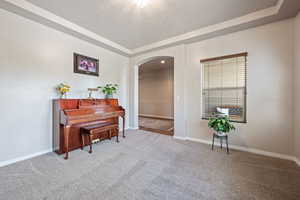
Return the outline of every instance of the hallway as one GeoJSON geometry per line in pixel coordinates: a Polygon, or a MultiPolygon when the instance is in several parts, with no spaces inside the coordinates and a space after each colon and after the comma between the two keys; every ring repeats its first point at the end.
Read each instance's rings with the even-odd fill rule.
{"type": "Polygon", "coordinates": [[[144,130],[167,135],[174,135],[174,58],[170,57],[158,57],[160,58],[155,58],[139,66],[139,128],[144,130]]]}
{"type": "Polygon", "coordinates": [[[157,118],[145,117],[139,116],[139,129],[143,130],[150,131],[167,135],[169,135],[173,136],[174,134],[174,120],[170,119],[163,119],[157,118]]]}

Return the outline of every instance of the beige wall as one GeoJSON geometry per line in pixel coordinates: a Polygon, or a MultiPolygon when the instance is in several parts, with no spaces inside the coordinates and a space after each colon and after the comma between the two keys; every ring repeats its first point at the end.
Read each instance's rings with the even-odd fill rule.
{"type": "Polygon", "coordinates": [[[187,45],[187,62],[188,69],[186,75],[187,83],[186,87],[187,101],[187,131],[188,137],[211,140],[211,136],[207,127],[207,121],[200,120],[201,112],[201,93],[196,91],[201,91],[201,67],[198,60],[213,57],[243,52],[248,52],[247,83],[247,124],[235,124],[237,129],[230,138],[230,143],[236,145],[277,153],[292,155],[293,150],[292,115],[293,111],[292,102],[292,90],[293,50],[293,20],[287,20],[247,30],[187,45]]]}
{"type": "Polygon", "coordinates": [[[295,30],[294,35],[295,39],[294,46],[294,52],[295,52],[294,56],[295,60],[294,83],[295,83],[294,88],[294,106],[295,110],[294,120],[294,124],[295,144],[295,154],[299,161],[300,162],[300,113],[300,77],[299,79],[300,71],[300,14],[298,14],[298,15],[295,19],[295,30]]]}
{"type": "MultiPolygon", "coordinates": [[[[207,127],[207,121],[201,119],[201,98],[202,70],[200,64],[200,59],[245,52],[249,52],[248,63],[248,83],[247,116],[248,120],[247,124],[235,124],[238,130],[230,136],[230,143],[234,145],[288,155],[293,155],[293,109],[292,100],[293,94],[291,89],[292,85],[293,72],[293,20],[291,19],[254,28],[195,43],[177,46],[146,53],[135,57],[131,59],[131,77],[134,77],[136,63],[153,56],[157,56],[174,55],[175,61],[175,137],[190,138],[208,141],[211,141],[211,135],[207,127]]],[[[135,105],[134,94],[135,90],[131,88],[131,105],[135,105]]],[[[133,106],[131,110],[133,114],[136,108],[133,106]]],[[[130,87],[136,86],[132,81],[130,87]]],[[[134,116],[131,124],[135,124],[134,116]]]]}
{"type": "Polygon", "coordinates": [[[146,69],[152,66],[141,65],[139,69],[139,115],[146,116],[160,117],[167,118],[173,118],[174,111],[173,94],[173,63],[159,68],[146,69]],[[142,68],[146,68],[145,70],[141,70],[142,68]]]}
{"type": "MultiPolygon", "coordinates": [[[[0,9],[0,25],[1,29],[0,34],[0,112],[1,133],[0,148],[0,165],[6,164],[12,161],[49,151],[52,147],[52,115],[51,100],[58,97],[54,87],[61,82],[66,82],[72,86],[72,91],[68,97],[81,98],[87,98],[87,87],[95,87],[108,82],[121,84],[121,88],[118,96],[123,106],[128,109],[127,74],[129,58],[117,54],[90,44],[60,32],[0,9]],[[96,77],[78,74],[73,74],[73,52],[79,53],[100,59],[100,77],[96,77]]],[[[103,97],[99,93],[97,97],[103,97]]]]}

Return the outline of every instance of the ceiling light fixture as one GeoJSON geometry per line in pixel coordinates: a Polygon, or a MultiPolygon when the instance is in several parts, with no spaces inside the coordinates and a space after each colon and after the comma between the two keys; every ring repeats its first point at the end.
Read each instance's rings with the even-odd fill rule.
{"type": "Polygon", "coordinates": [[[161,64],[165,64],[165,60],[163,60],[162,59],[161,64]]]}
{"type": "Polygon", "coordinates": [[[149,0],[133,0],[133,1],[138,7],[142,8],[146,6],[147,4],[148,6],[149,0]]]}

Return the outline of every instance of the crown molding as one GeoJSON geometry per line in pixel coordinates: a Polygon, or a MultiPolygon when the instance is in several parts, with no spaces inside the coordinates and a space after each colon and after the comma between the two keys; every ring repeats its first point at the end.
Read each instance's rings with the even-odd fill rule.
{"type": "Polygon", "coordinates": [[[134,55],[149,51],[174,44],[175,44],[205,35],[210,34],[233,27],[251,22],[278,14],[283,5],[285,1],[286,0],[278,0],[278,1],[275,6],[264,9],[236,18],[213,25],[208,26],[203,28],[180,35],[173,37],[157,42],[138,48],[132,50],[132,51],[134,55]]]}
{"type": "Polygon", "coordinates": [[[66,28],[70,32],[77,33],[80,38],[83,39],[100,43],[107,47],[110,47],[111,50],[119,51],[119,53],[128,55],[132,54],[132,51],[120,45],[97,34],[82,27],[63,18],[56,15],[29,2],[24,0],[3,0],[0,6],[7,10],[26,17],[28,18],[26,15],[30,14],[31,16],[29,18],[33,18],[33,14],[36,22],[42,22],[46,20],[51,23],[58,26],[63,27],[64,31],[66,28]],[[41,21],[36,17],[42,18],[41,21]],[[82,36],[86,37],[87,38],[82,38],[82,36]]]}
{"type": "Polygon", "coordinates": [[[213,35],[218,32],[259,20],[272,16],[277,15],[280,11],[284,4],[286,0],[278,0],[275,6],[260,10],[249,14],[213,25],[202,28],[180,35],[147,45],[134,49],[129,49],[125,47],[99,35],[80,26],[54,14],[31,3],[25,0],[2,0],[0,3],[0,8],[4,9],[30,19],[37,22],[61,31],[91,43],[105,48],[112,51],[129,57],[149,51],[169,46],[176,45],[181,43],[185,43],[193,39],[203,37],[201,36],[213,35]]]}

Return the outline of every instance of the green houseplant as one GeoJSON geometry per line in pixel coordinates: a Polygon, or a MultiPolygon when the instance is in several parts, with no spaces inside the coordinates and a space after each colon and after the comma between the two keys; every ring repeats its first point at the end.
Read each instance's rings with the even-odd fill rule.
{"type": "Polygon", "coordinates": [[[56,88],[56,89],[60,94],[60,98],[66,98],[67,93],[70,92],[71,87],[68,85],[64,83],[60,83],[56,88]]]}
{"type": "Polygon", "coordinates": [[[219,136],[223,136],[227,134],[226,133],[230,132],[231,130],[235,130],[235,126],[232,124],[227,116],[218,116],[218,115],[210,118],[208,123],[208,127],[214,130],[219,136]]]}
{"type": "Polygon", "coordinates": [[[103,93],[105,94],[105,98],[113,98],[113,94],[117,92],[118,86],[117,84],[107,84],[104,86],[100,86],[98,87],[102,92],[103,93]]]}

